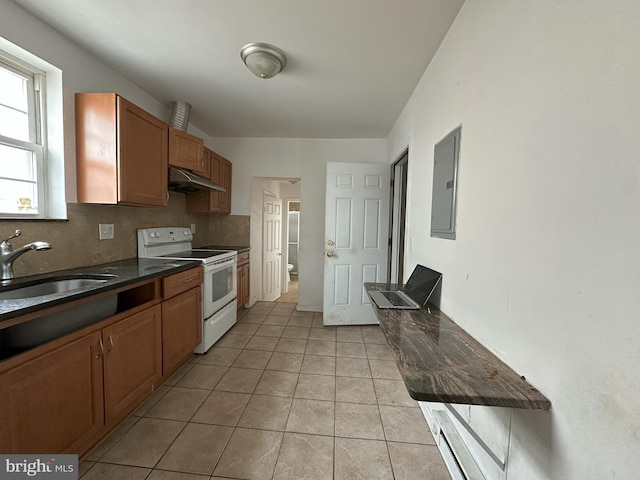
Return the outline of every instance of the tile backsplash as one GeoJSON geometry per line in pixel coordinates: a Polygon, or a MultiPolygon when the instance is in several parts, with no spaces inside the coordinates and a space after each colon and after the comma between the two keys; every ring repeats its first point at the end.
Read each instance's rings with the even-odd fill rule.
{"type": "Polygon", "coordinates": [[[52,250],[36,252],[28,252],[14,262],[14,271],[16,277],[104,263],[124,259],[137,257],[137,229],[158,226],[189,226],[195,223],[194,245],[199,246],[210,244],[225,245],[249,245],[250,216],[193,214],[186,213],[185,194],[171,192],[167,207],[150,208],[83,204],[68,204],[68,221],[24,221],[0,220],[0,237],[7,238],[17,229],[22,230],[22,236],[11,241],[14,249],[34,241],[45,241],[51,244],[52,250]],[[99,223],[114,224],[115,235],[113,240],[99,240],[99,223]]]}

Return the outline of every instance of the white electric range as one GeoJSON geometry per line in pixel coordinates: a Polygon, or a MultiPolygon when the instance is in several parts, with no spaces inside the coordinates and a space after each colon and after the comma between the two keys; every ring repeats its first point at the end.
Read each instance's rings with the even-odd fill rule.
{"type": "Polygon", "coordinates": [[[233,250],[217,250],[205,248],[192,248],[193,233],[189,227],[158,227],[138,230],[138,258],[161,258],[171,260],[198,260],[203,263],[204,271],[204,278],[202,286],[202,300],[203,324],[202,343],[196,347],[195,353],[204,353],[236,323],[237,317],[237,252],[233,250]]]}

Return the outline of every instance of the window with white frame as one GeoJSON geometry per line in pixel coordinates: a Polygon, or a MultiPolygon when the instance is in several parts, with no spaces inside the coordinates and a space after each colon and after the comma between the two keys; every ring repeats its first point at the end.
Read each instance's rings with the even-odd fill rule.
{"type": "Polygon", "coordinates": [[[46,197],[43,193],[44,185],[44,151],[42,131],[42,107],[41,94],[44,75],[13,62],[0,58],[0,161],[2,165],[0,171],[0,213],[5,214],[15,214],[41,216],[40,202],[46,197]]]}
{"type": "Polygon", "coordinates": [[[66,205],[64,195],[64,160],[62,130],[62,94],[60,70],[14,45],[0,38],[0,219],[45,219],[66,218],[66,205]],[[52,87],[46,84],[50,78],[52,87]]]}

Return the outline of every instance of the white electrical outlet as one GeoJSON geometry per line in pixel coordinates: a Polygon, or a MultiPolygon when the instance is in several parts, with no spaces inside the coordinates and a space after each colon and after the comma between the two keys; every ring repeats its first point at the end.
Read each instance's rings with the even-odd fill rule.
{"type": "Polygon", "coordinates": [[[196,224],[194,223],[192,223],[190,227],[192,233],[195,234],[196,230],[196,224]]]}
{"type": "Polygon", "coordinates": [[[99,239],[102,240],[110,239],[114,239],[114,224],[99,224],[99,239]]]}

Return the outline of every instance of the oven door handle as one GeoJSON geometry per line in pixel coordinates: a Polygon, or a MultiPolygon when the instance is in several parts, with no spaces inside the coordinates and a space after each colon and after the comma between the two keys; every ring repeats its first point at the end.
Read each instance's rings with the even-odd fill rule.
{"type": "Polygon", "coordinates": [[[233,266],[237,264],[237,259],[238,258],[234,257],[230,259],[228,259],[220,260],[216,262],[212,262],[207,264],[205,264],[205,269],[209,271],[216,269],[221,269],[225,268],[229,266],[233,266]]]}

